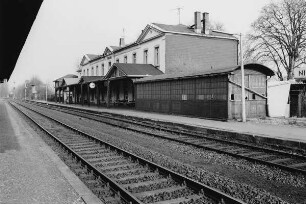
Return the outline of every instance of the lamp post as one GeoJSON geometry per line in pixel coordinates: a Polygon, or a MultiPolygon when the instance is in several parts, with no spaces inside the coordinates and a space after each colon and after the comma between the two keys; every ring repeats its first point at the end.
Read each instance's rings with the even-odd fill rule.
{"type": "Polygon", "coordinates": [[[242,101],[241,105],[242,109],[241,115],[242,117],[242,122],[246,122],[246,117],[245,100],[245,86],[244,69],[243,53],[242,38],[242,33],[238,33],[240,34],[233,34],[235,35],[239,35],[240,51],[240,56],[241,72],[241,103],[242,101]]]}

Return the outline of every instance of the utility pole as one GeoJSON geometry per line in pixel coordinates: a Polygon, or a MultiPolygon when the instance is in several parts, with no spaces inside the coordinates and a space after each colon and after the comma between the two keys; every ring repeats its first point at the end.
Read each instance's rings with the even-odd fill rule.
{"type": "Polygon", "coordinates": [[[246,122],[246,118],[245,101],[245,89],[244,74],[244,70],[243,53],[242,38],[242,34],[240,32],[240,52],[241,68],[241,85],[242,93],[241,91],[242,107],[242,122],[246,122]]]}

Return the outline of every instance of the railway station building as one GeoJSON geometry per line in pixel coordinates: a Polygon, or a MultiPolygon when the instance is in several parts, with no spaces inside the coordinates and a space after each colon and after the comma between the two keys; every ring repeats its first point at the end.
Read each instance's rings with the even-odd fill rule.
{"type": "MultiPolygon", "coordinates": [[[[73,84],[69,83],[56,88],[60,94],[66,93],[67,100],[58,100],[58,102],[78,103],[84,105],[100,105],[109,107],[118,105],[136,106],[137,109],[142,110],[181,114],[191,114],[201,117],[227,119],[239,118],[241,110],[241,91],[239,78],[238,53],[238,40],[232,34],[208,29],[209,19],[208,13],[194,12],[194,25],[189,26],[183,25],[168,25],[156,23],[148,24],[141,33],[135,42],[126,45],[123,37],[119,39],[119,46],[107,46],[102,55],[87,54],[83,56],[79,70],[79,81],[73,84]]],[[[266,78],[274,73],[268,68],[259,64],[248,64],[246,68],[247,111],[248,117],[263,117],[267,115],[267,89],[266,78]]]]}
{"type": "Polygon", "coordinates": [[[238,40],[232,34],[209,29],[209,13],[194,12],[194,25],[189,26],[180,24],[178,25],[168,25],[157,23],[148,24],[142,31],[135,42],[129,44],[125,44],[125,38],[120,38],[118,46],[109,46],[105,48],[102,55],[98,55],[88,54],[83,56],[79,70],[80,76],[103,76],[107,73],[114,63],[150,64],[156,67],[164,73],[173,73],[191,71],[201,71],[213,68],[237,65],[238,61],[238,40]]]}

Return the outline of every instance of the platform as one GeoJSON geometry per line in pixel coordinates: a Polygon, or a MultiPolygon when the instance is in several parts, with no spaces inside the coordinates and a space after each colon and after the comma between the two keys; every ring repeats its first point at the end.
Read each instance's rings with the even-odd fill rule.
{"type": "Polygon", "coordinates": [[[102,203],[74,174],[60,159],[44,141],[27,124],[8,103],[1,99],[0,100],[0,178],[0,203],[17,204],[29,203],[34,204],[48,203],[57,204],[84,204],[84,200],[87,204],[94,203],[102,203]]]}
{"type": "MultiPolygon", "coordinates": [[[[216,133],[220,132],[224,133],[233,134],[250,137],[253,139],[262,141],[265,140],[272,143],[289,146],[302,148],[306,150],[306,127],[300,127],[287,125],[283,125],[267,124],[257,123],[250,121],[244,123],[236,121],[221,121],[211,120],[193,117],[176,115],[172,115],[150,112],[139,111],[134,109],[110,108],[83,105],[75,104],[65,104],[59,103],[49,102],[47,103],[53,104],[76,107],[77,108],[103,112],[119,114],[130,116],[145,118],[161,121],[198,127],[215,131],[216,133]]],[[[44,100],[39,102],[45,102],[44,100]]]]}

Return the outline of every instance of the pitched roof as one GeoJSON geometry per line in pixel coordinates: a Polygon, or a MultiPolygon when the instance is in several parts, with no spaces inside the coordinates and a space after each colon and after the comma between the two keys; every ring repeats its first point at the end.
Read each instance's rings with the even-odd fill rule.
{"type": "Polygon", "coordinates": [[[157,23],[151,23],[154,25],[160,28],[165,31],[171,32],[175,32],[190,33],[195,33],[193,29],[191,29],[187,26],[182,24],[174,25],[169,25],[157,23]]]}
{"type": "Polygon", "coordinates": [[[78,78],[78,76],[73,74],[68,74],[55,80],[52,82],[63,80],[65,78],[78,78]]]}
{"type": "Polygon", "coordinates": [[[103,80],[104,78],[104,76],[82,76],[79,81],[79,83],[87,83],[103,80]]]}
{"type": "MultiPolygon", "coordinates": [[[[184,78],[192,78],[202,76],[218,75],[227,74],[232,72],[241,68],[240,65],[236,65],[238,66],[235,66],[220,68],[202,71],[182,72],[178,73],[166,74],[161,75],[144,77],[144,78],[136,80],[135,84],[136,83],[140,83],[153,81],[170,80],[174,80],[184,78]]],[[[252,64],[248,64],[244,65],[245,69],[254,69],[259,70],[266,74],[270,76],[274,75],[274,72],[269,68],[263,65],[254,63],[252,64]]]]}
{"type": "Polygon", "coordinates": [[[189,34],[203,36],[221,37],[225,37],[229,38],[236,39],[232,34],[220,31],[212,30],[210,33],[210,34],[196,33],[192,27],[193,26],[187,26],[182,24],[174,25],[169,25],[157,23],[152,23],[153,27],[158,28],[156,29],[161,29],[161,31],[167,32],[171,32],[185,34],[189,34]]]}
{"type": "Polygon", "coordinates": [[[98,56],[99,58],[99,55],[91,54],[86,54],[86,56],[87,56],[89,60],[93,60],[97,58],[98,56]]]}
{"type": "Polygon", "coordinates": [[[117,49],[121,47],[117,46],[108,46],[113,49],[111,50],[113,51],[117,49]]]}
{"type": "Polygon", "coordinates": [[[125,76],[137,76],[141,77],[149,75],[159,75],[164,73],[154,66],[150,64],[142,64],[124,63],[114,63],[108,72],[105,76],[105,78],[109,78],[108,77],[114,68],[117,68],[125,74],[125,76]]]}
{"type": "Polygon", "coordinates": [[[78,84],[78,83],[80,79],[81,78],[65,78],[62,80],[64,80],[66,85],[69,86],[69,85],[78,84]]]}

